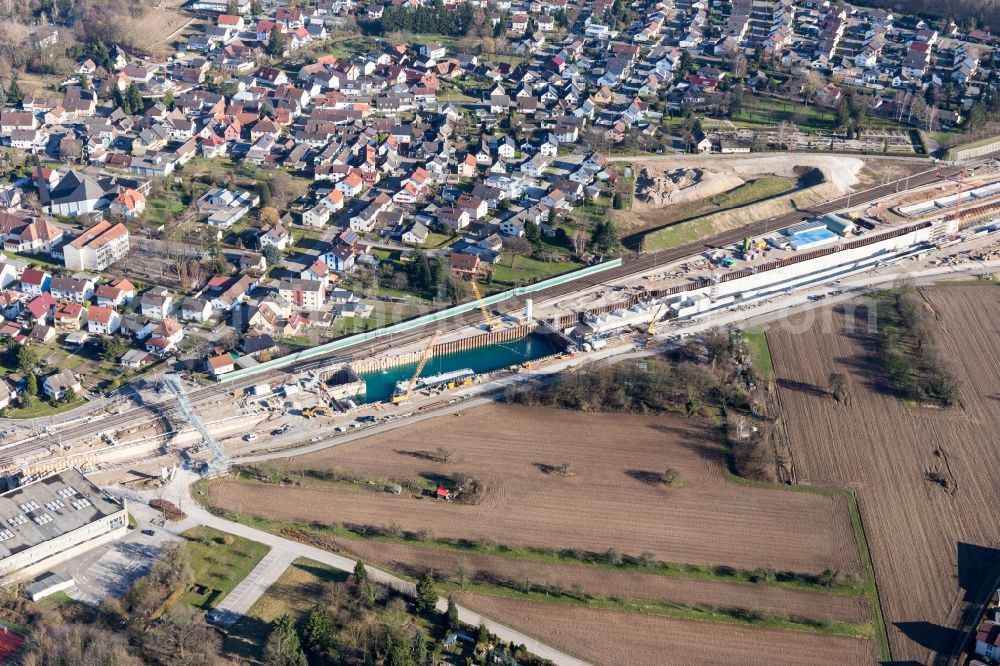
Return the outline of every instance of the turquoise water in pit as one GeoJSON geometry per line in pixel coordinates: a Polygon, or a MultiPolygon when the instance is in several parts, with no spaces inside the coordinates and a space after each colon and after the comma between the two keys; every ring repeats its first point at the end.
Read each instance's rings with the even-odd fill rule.
{"type": "MultiPolygon", "coordinates": [[[[548,338],[534,333],[522,338],[508,342],[481,347],[430,358],[421,373],[421,377],[445,372],[469,368],[478,374],[492,371],[556,353],[562,350],[548,338]]],[[[418,363],[411,363],[372,373],[365,373],[360,376],[366,381],[367,391],[364,401],[370,403],[390,400],[397,381],[409,381],[416,369],[418,363]]]]}

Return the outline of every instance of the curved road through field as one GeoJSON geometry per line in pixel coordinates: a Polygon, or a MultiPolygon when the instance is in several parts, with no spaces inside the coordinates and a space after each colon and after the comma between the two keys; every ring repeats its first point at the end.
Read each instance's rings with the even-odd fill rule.
{"type": "MultiPolygon", "coordinates": [[[[275,581],[291,561],[299,557],[308,558],[342,571],[353,572],[357,561],[318,548],[297,542],[214,515],[205,509],[190,496],[190,486],[201,477],[189,471],[181,470],[169,485],[153,492],[143,492],[116,489],[119,494],[133,502],[144,504],[158,497],[172,501],[189,516],[179,523],[164,528],[175,535],[199,524],[259,542],[269,546],[276,557],[265,557],[254,571],[225,598],[237,597],[242,608],[249,609],[268,587],[261,581],[275,581]]],[[[589,663],[545,644],[530,636],[492,620],[462,606],[458,606],[459,621],[472,626],[486,625],[489,631],[506,643],[524,644],[529,651],[560,666],[589,666],[589,663]]],[[[415,587],[413,583],[365,564],[372,579],[409,597],[415,596],[415,587]]],[[[235,618],[219,613],[214,619],[230,625],[235,618]]],[[[436,607],[441,613],[447,610],[447,600],[440,596],[436,607]]]]}

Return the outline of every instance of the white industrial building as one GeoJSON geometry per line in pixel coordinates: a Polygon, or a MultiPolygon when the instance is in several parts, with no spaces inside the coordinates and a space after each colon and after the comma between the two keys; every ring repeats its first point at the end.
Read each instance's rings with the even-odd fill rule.
{"type": "Polygon", "coordinates": [[[124,535],[128,525],[127,502],[113,499],[92,483],[77,470],[73,469],[48,476],[0,495],[0,578],[21,578],[34,576],[59,563],[124,535]]]}

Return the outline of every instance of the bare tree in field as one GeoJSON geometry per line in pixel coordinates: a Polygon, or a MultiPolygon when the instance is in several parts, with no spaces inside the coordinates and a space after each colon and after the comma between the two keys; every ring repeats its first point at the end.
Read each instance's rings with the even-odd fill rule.
{"type": "Polygon", "coordinates": [[[837,402],[842,403],[846,401],[847,393],[847,377],[841,373],[832,373],[829,378],[830,392],[837,402]]]}

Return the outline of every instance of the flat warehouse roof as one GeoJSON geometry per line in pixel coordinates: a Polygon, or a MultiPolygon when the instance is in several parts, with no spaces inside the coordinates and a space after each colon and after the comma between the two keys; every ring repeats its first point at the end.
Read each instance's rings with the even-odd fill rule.
{"type": "Polygon", "coordinates": [[[78,470],[73,469],[52,475],[0,495],[0,560],[23,551],[121,511],[123,506],[111,498],[83,476],[78,470]]]}

